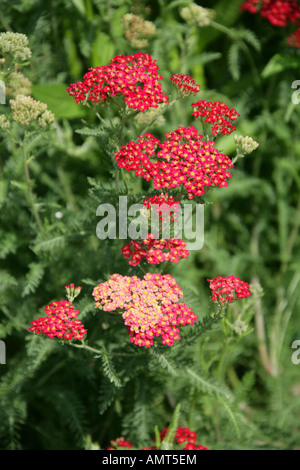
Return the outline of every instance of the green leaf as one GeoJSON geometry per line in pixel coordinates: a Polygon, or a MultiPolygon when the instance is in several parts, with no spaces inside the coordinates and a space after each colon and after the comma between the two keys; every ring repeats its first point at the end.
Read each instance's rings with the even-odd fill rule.
{"type": "Polygon", "coordinates": [[[115,47],[110,38],[107,34],[99,31],[93,44],[92,57],[92,66],[95,67],[105,65],[109,63],[114,54],[115,47]]]}
{"type": "Polygon", "coordinates": [[[84,117],[88,111],[85,108],[75,102],[75,100],[70,96],[66,90],[68,85],[61,83],[48,83],[50,84],[33,85],[32,90],[33,97],[41,102],[46,103],[50,111],[51,111],[55,114],[55,118],[58,119],[69,118],[67,119],[84,117]]]}
{"type": "Polygon", "coordinates": [[[285,70],[290,68],[297,69],[299,68],[299,58],[290,56],[284,56],[279,54],[275,54],[269,61],[261,73],[262,78],[267,78],[273,75],[281,72],[285,70]]]}

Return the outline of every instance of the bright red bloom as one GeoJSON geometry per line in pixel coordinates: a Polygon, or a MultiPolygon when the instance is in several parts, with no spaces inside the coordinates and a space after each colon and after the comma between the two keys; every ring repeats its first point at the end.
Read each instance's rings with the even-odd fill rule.
{"type": "Polygon", "coordinates": [[[131,443],[122,436],[115,439],[116,440],[111,440],[111,446],[107,447],[107,450],[118,450],[118,447],[129,449],[133,447],[133,444],[131,443]]]}
{"type": "Polygon", "coordinates": [[[161,336],[163,345],[173,346],[175,340],[180,340],[179,331],[178,326],[191,325],[197,320],[197,317],[191,309],[178,301],[184,296],[175,280],[168,274],[164,275],[147,273],[142,280],[136,276],[130,277],[117,274],[112,275],[108,281],[100,284],[94,288],[93,295],[96,301],[95,308],[99,308],[105,311],[113,311],[117,309],[123,309],[122,317],[130,335],[130,341],[139,346],[149,347],[153,345],[154,338],[161,336]]]}
{"type": "Polygon", "coordinates": [[[82,340],[87,331],[81,321],[77,319],[79,311],[74,309],[73,305],[68,301],[55,301],[46,306],[44,309],[48,317],[42,317],[31,322],[33,326],[29,328],[30,331],[39,334],[52,338],[56,337],[61,339],[74,340],[78,339],[82,340]]]}
{"type": "MultiPolygon", "coordinates": [[[[183,448],[183,449],[188,450],[208,450],[208,448],[201,445],[196,445],[197,434],[189,429],[188,427],[184,427],[182,428],[177,428],[176,433],[174,438],[177,442],[177,443],[181,445],[186,443],[186,444],[183,448]]],[[[166,428],[164,430],[160,431],[160,438],[162,442],[167,435],[168,435],[169,430],[170,429],[166,428]]]]}
{"type": "Polygon", "coordinates": [[[300,27],[295,31],[288,37],[287,42],[286,42],[288,46],[294,47],[296,48],[300,48],[300,27]]]}
{"type": "Polygon", "coordinates": [[[215,137],[219,133],[224,135],[229,134],[236,130],[236,126],[233,126],[232,121],[235,121],[240,114],[233,108],[229,107],[225,104],[220,102],[210,102],[203,100],[199,101],[190,105],[195,109],[192,115],[196,118],[204,119],[205,122],[212,124],[211,131],[215,137]]]}
{"type": "Polygon", "coordinates": [[[83,76],[84,80],[70,85],[67,89],[70,95],[74,97],[77,103],[88,101],[101,104],[113,97],[118,95],[122,95],[128,107],[144,112],[151,107],[157,108],[160,102],[168,102],[167,96],[163,93],[159,82],[162,78],[158,73],[158,67],[150,55],[145,53],[138,53],[130,56],[120,55],[113,58],[109,65],[92,68],[83,76]]]}
{"type": "Polygon", "coordinates": [[[238,299],[244,298],[252,295],[247,282],[241,280],[237,277],[233,276],[225,277],[220,276],[214,279],[206,279],[210,282],[209,286],[212,291],[212,296],[211,300],[215,302],[226,303],[226,302],[230,303],[238,299]]]}
{"type": "MultiPolygon", "coordinates": [[[[177,442],[183,448],[180,450],[208,450],[208,448],[202,445],[196,445],[197,434],[186,427],[182,428],[177,428],[176,433],[174,438],[177,442]],[[184,446],[182,446],[185,443],[187,444],[184,446]]],[[[111,440],[111,444],[114,445],[107,448],[109,450],[118,450],[118,447],[123,447],[130,448],[134,446],[130,442],[125,440],[123,436],[115,440],[111,440]]],[[[170,429],[166,428],[160,432],[159,430],[160,437],[161,443],[167,435],[170,429]]],[[[156,446],[153,445],[149,447],[144,447],[139,450],[157,450],[156,446]]]]}
{"type": "Polygon", "coordinates": [[[196,84],[196,83],[193,78],[187,75],[174,73],[170,80],[179,91],[182,96],[186,96],[195,95],[200,91],[200,86],[196,84]]]}
{"type": "Polygon", "coordinates": [[[295,0],[248,0],[242,4],[241,9],[246,10],[254,14],[259,12],[261,17],[266,18],[273,26],[284,27],[291,23],[295,23],[299,21],[300,17],[300,7],[299,3],[295,0]]]}
{"type": "Polygon", "coordinates": [[[178,187],[184,187],[188,193],[188,198],[192,199],[193,195],[202,196],[205,192],[205,188],[211,186],[228,187],[227,179],[232,176],[227,169],[234,166],[228,156],[220,153],[214,146],[214,142],[201,140],[203,136],[199,134],[195,127],[180,127],[174,131],[165,134],[166,141],[162,143],[152,135],[148,133],[139,137],[137,142],[131,142],[121,147],[120,151],[115,154],[115,158],[119,167],[124,168],[128,171],[134,171],[136,175],[148,180],[152,179],[155,189],[178,187]]]}
{"type": "Polygon", "coordinates": [[[175,201],[174,197],[165,192],[161,194],[152,196],[142,201],[144,205],[150,212],[152,208],[154,208],[159,218],[162,222],[167,221],[174,222],[177,218],[177,213],[180,206],[180,201],[175,201]]]}
{"type": "Polygon", "coordinates": [[[249,12],[254,14],[258,12],[259,11],[259,7],[261,3],[261,0],[246,0],[241,6],[241,10],[249,11],[249,12]]]}
{"type": "Polygon", "coordinates": [[[260,15],[268,20],[273,26],[284,27],[289,23],[294,23],[298,21],[300,17],[300,6],[296,0],[264,0],[263,5],[260,11],[260,15]]]}
{"type": "Polygon", "coordinates": [[[123,245],[122,252],[127,259],[130,258],[129,265],[135,266],[140,263],[141,259],[145,257],[149,264],[161,264],[163,261],[178,262],[180,258],[188,258],[189,253],[186,247],[186,243],[184,240],[175,238],[165,239],[155,239],[150,233],[147,239],[142,239],[141,242],[130,241],[128,245],[123,245]]]}

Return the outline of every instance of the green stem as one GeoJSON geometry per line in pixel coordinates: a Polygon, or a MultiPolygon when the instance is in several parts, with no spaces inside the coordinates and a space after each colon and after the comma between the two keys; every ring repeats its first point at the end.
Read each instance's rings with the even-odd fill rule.
{"type": "Polygon", "coordinates": [[[39,228],[42,232],[44,231],[44,227],[40,217],[37,209],[35,200],[35,196],[32,190],[32,182],[30,176],[29,167],[29,163],[28,159],[26,146],[27,142],[28,134],[25,134],[24,140],[21,145],[23,150],[24,168],[25,172],[26,190],[26,196],[27,202],[39,228]]]}

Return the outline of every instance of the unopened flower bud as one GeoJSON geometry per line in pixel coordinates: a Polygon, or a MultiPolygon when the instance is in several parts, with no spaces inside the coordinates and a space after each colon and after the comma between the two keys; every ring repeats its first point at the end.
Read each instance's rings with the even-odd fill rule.
{"type": "Polygon", "coordinates": [[[240,135],[235,135],[234,139],[239,151],[238,154],[239,157],[243,157],[245,154],[249,154],[256,149],[259,145],[254,139],[248,136],[244,137],[240,135]]]}
{"type": "Polygon", "coordinates": [[[182,9],[180,12],[181,17],[190,25],[196,25],[200,27],[208,26],[215,16],[215,11],[210,9],[204,8],[192,2],[190,5],[182,9]]]}

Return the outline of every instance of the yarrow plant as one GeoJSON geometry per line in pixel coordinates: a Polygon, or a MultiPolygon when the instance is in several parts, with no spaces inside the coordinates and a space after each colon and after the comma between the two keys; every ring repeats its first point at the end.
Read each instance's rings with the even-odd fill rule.
{"type": "MultiPolygon", "coordinates": [[[[192,104],[194,111],[192,115],[202,121],[205,136],[199,133],[197,127],[180,127],[165,134],[165,140],[161,141],[149,132],[139,135],[137,139],[120,146],[118,150],[113,152],[115,163],[117,167],[153,183],[154,190],[170,189],[178,191],[176,197],[166,192],[144,198],[142,211],[147,217],[154,209],[161,222],[168,221],[173,228],[180,211],[182,198],[186,197],[191,200],[196,196],[202,196],[211,187],[226,187],[232,175],[229,171],[234,165],[234,161],[218,151],[214,141],[210,140],[205,128],[206,123],[212,124],[211,132],[214,137],[232,133],[235,129],[232,123],[239,115],[237,111],[220,102],[214,103],[201,100],[192,104]]],[[[186,305],[180,301],[183,297],[183,293],[174,278],[167,274],[148,272],[141,278],[137,276],[125,276],[115,273],[106,281],[94,287],[92,295],[95,301],[95,308],[121,315],[129,334],[130,341],[137,346],[148,348],[157,343],[157,338],[161,339],[162,344],[169,347],[181,339],[179,327],[195,324],[198,316],[186,305]]],[[[162,90],[159,82],[162,78],[158,73],[158,67],[150,55],[145,53],[138,53],[129,56],[121,55],[114,57],[107,66],[91,68],[82,81],[70,85],[67,90],[77,103],[108,106],[112,102],[117,103],[114,98],[123,98],[123,104],[119,102],[123,123],[118,129],[119,141],[124,124],[124,106],[144,113],[150,108],[158,108],[161,102],[170,104],[183,97],[198,94],[201,89],[190,76],[182,74],[173,74],[170,80],[178,91],[176,99],[172,101],[162,90]]],[[[173,236],[167,239],[159,238],[161,234],[160,229],[158,233],[148,233],[147,238],[142,238],[140,242],[131,240],[122,249],[122,253],[132,267],[138,267],[145,261],[149,265],[159,265],[163,263],[176,263],[189,256],[186,242],[173,236]]],[[[229,303],[237,298],[241,298],[251,294],[245,283],[232,276],[226,279],[220,278],[211,281],[210,287],[214,290],[212,300],[229,303]],[[220,293],[227,294],[224,300],[220,293]]],[[[248,137],[244,139],[237,138],[236,143],[240,153],[255,149],[255,143],[248,137]]],[[[72,302],[82,289],[71,284],[66,287],[68,301],[72,302]]],[[[36,117],[46,110],[36,104],[36,117]]],[[[57,334],[54,319],[53,334],[57,334]]],[[[158,111],[158,118],[165,109],[158,111]]],[[[43,332],[43,321],[39,326],[43,332]]],[[[22,122],[26,123],[25,117],[22,122]]]]}
{"type": "Polygon", "coordinates": [[[157,108],[160,103],[169,101],[167,97],[161,89],[161,85],[158,81],[163,78],[158,74],[158,67],[150,55],[145,53],[138,53],[130,56],[121,55],[113,58],[108,66],[104,66],[91,68],[89,72],[84,75],[84,80],[70,85],[67,89],[70,95],[74,97],[77,103],[84,103],[88,102],[104,104],[116,96],[121,95],[129,108],[136,109],[143,112],[152,107],[157,108]]]}
{"type": "Polygon", "coordinates": [[[189,254],[184,240],[175,238],[167,239],[155,239],[152,234],[149,234],[147,239],[142,239],[141,242],[130,241],[128,245],[126,245],[122,248],[122,252],[125,257],[130,259],[129,264],[135,266],[139,264],[144,257],[149,264],[159,264],[165,261],[174,262],[178,263],[180,258],[187,258],[189,254]]]}
{"type": "MultiPolygon", "coordinates": [[[[175,435],[173,439],[175,446],[172,450],[209,450],[208,448],[202,445],[196,444],[197,438],[197,433],[191,430],[187,427],[177,427],[175,435]]],[[[110,445],[106,450],[117,450],[134,449],[134,445],[129,441],[127,440],[122,436],[110,441],[110,445]]],[[[166,428],[159,432],[160,444],[162,444],[164,440],[168,435],[170,429],[166,428]]],[[[156,450],[159,448],[155,444],[148,447],[143,447],[139,450],[156,450]]]]}
{"type": "Polygon", "coordinates": [[[165,142],[161,141],[149,133],[139,136],[137,142],[130,142],[121,147],[120,151],[114,155],[118,166],[128,171],[134,171],[136,175],[147,180],[152,180],[155,189],[183,187],[187,192],[188,199],[193,199],[193,196],[201,196],[205,193],[205,189],[211,186],[227,187],[228,183],[227,179],[232,176],[228,171],[233,165],[229,157],[219,152],[214,146],[215,142],[202,140],[203,137],[194,126],[189,128],[180,127],[174,131],[165,134],[165,142]]]}
{"type": "Polygon", "coordinates": [[[175,280],[169,275],[154,274],[148,273],[141,279],[136,276],[131,277],[115,274],[111,276],[109,280],[96,286],[93,291],[93,295],[95,299],[95,307],[105,311],[114,311],[118,309],[124,309],[122,316],[129,333],[131,342],[139,346],[149,347],[153,345],[154,337],[162,336],[162,343],[168,346],[172,346],[175,340],[180,340],[179,330],[178,326],[182,326],[187,324],[191,325],[196,321],[197,317],[191,309],[178,301],[184,296],[175,280]]]}
{"type": "Polygon", "coordinates": [[[190,104],[194,109],[191,115],[205,123],[213,124],[211,127],[211,132],[213,136],[217,136],[220,132],[223,136],[229,134],[236,130],[236,127],[231,122],[234,121],[240,116],[238,112],[233,108],[229,107],[225,104],[220,102],[208,102],[204,100],[199,100],[198,102],[190,104]]]}
{"type": "Polygon", "coordinates": [[[286,42],[288,46],[300,48],[300,4],[295,0],[246,0],[241,6],[242,10],[255,14],[259,13],[261,17],[267,19],[269,23],[276,27],[286,27],[290,24],[298,24],[298,29],[292,33],[291,33],[286,42]]]}
{"type": "Polygon", "coordinates": [[[236,300],[244,298],[252,295],[250,288],[248,283],[239,279],[238,277],[232,276],[225,277],[221,276],[213,279],[207,279],[209,282],[209,286],[212,292],[212,296],[211,300],[214,302],[221,303],[221,304],[234,302],[236,300]]]}
{"type": "Polygon", "coordinates": [[[125,37],[129,40],[131,47],[139,49],[144,49],[148,47],[149,43],[148,38],[153,37],[156,32],[156,27],[153,23],[142,18],[137,15],[129,13],[122,17],[122,23],[124,27],[124,31],[125,37]]]}
{"type": "Polygon", "coordinates": [[[87,331],[81,321],[77,319],[79,311],[74,308],[70,301],[55,301],[46,306],[44,310],[48,316],[31,321],[32,325],[29,329],[31,332],[45,336],[52,339],[55,338],[63,340],[83,340],[87,332],[87,331]]]}

